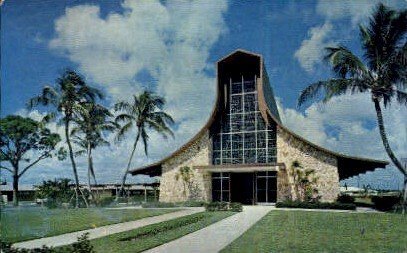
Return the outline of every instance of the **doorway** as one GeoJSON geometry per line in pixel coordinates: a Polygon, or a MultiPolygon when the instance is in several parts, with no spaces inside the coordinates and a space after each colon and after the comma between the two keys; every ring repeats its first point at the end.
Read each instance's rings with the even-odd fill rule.
{"type": "Polygon", "coordinates": [[[240,203],[248,205],[252,205],[256,203],[255,199],[255,174],[253,173],[231,173],[231,202],[240,202],[240,203]]]}
{"type": "Polygon", "coordinates": [[[212,201],[239,202],[248,205],[253,205],[259,203],[275,203],[277,199],[277,173],[274,171],[264,171],[260,172],[246,172],[242,173],[228,172],[212,173],[212,201]]]}

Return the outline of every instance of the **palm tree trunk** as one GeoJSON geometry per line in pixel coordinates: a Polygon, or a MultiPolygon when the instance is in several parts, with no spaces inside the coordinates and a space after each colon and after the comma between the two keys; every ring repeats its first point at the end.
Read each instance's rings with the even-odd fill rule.
{"type": "MultiPolygon", "coordinates": [[[[93,177],[94,184],[95,186],[97,185],[97,181],[96,179],[94,167],[93,162],[92,148],[90,148],[89,155],[89,163],[92,177],[93,177]]],[[[96,190],[96,197],[99,197],[99,193],[97,187],[96,190]]]]}
{"type": "Polygon", "coordinates": [[[124,188],[128,173],[130,169],[131,163],[136,149],[140,136],[140,129],[139,129],[137,134],[135,142],[133,146],[133,147],[129,160],[128,164],[122,179],[121,187],[119,193],[122,198],[124,193],[124,188]]]}
{"type": "Polygon", "coordinates": [[[401,162],[397,159],[392,150],[389,144],[386,134],[383,119],[382,113],[379,100],[376,98],[372,98],[373,101],[375,106],[380,134],[383,144],[388,155],[398,170],[403,174],[404,178],[403,202],[402,205],[404,214],[407,203],[407,183],[406,181],[407,173],[406,169],[402,166],[401,162]]]}
{"type": "Polygon", "coordinates": [[[378,124],[381,138],[385,149],[388,155],[392,161],[393,163],[402,174],[406,176],[407,174],[401,163],[396,157],[393,152],[389,144],[386,133],[384,125],[382,113],[379,100],[375,98],[373,98],[373,103],[374,101],[376,111],[378,124]]]}
{"type": "Polygon", "coordinates": [[[93,178],[96,183],[96,180],[94,174],[93,167],[92,154],[92,150],[89,142],[87,145],[87,149],[88,167],[88,185],[89,193],[91,196],[93,200],[95,200],[95,196],[92,191],[91,181],[91,177],[93,177],[93,178]]]}
{"type": "Polygon", "coordinates": [[[404,188],[403,198],[402,207],[402,213],[405,214],[407,210],[406,211],[407,207],[407,177],[405,174],[404,179],[404,186],[403,184],[404,188]]]}
{"type": "Polygon", "coordinates": [[[18,206],[19,202],[18,204],[18,198],[19,182],[19,177],[17,173],[18,170],[15,170],[15,174],[13,176],[13,206],[18,206]]]}
{"type": "Polygon", "coordinates": [[[67,120],[65,120],[65,133],[66,141],[68,146],[69,154],[72,166],[75,179],[75,196],[76,200],[75,207],[78,208],[79,206],[79,191],[80,193],[79,184],[79,180],[77,171],[76,164],[74,160],[74,156],[72,147],[69,136],[69,121],[67,120]]]}

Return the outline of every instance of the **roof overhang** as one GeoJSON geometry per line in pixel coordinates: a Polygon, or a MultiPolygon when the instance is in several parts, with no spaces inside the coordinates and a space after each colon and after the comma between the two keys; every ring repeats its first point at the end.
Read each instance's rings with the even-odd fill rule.
{"type": "Polygon", "coordinates": [[[354,157],[350,157],[342,155],[343,156],[337,156],[338,166],[339,179],[342,180],[361,174],[365,173],[369,171],[373,171],[377,168],[384,168],[389,164],[387,161],[383,161],[364,158],[354,157]]]}
{"type": "Polygon", "coordinates": [[[146,166],[134,169],[128,172],[132,175],[147,175],[152,177],[157,176],[161,176],[162,172],[162,168],[161,163],[155,163],[146,166]]]}

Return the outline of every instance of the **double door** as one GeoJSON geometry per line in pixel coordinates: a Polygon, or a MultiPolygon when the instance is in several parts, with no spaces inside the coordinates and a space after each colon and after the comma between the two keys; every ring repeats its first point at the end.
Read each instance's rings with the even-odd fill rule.
{"type": "Polygon", "coordinates": [[[264,172],[240,173],[227,172],[213,173],[212,176],[212,201],[239,202],[245,204],[268,203],[275,203],[277,198],[277,175],[275,171],[262,171],[264,172]]]}

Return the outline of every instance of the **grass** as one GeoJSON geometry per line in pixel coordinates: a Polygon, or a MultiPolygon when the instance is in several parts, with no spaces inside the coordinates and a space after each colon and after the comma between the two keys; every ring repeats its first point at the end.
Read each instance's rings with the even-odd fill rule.
{"type": "Polygon", "coordinates": [[[144,210],[140,209],[132,210],[121,210],[94,208],[82,209],[57,209],[35,208],[6,208],[1,211],[1,232],[2,240],[14,243],[16,242],[51,236],[98,227],[105,225],[135,220],[147,217],[164,214],[175,211],[174,209],[150,210],[144,210]]]}
{"type": "Polygon", "coordinates": [[[239,238],[222,250],[222,253],[231,252],[407,252],[407,217],[396,214],[374,213],[344,213],[322,212],[288,211],[272,211],[239,238]]]}
{"type": "Polygon", "coordinates": [[[141,252],[146,250],[163,244],[176,239],[185,235],[201,229],[211,224],[221,220],[235,213],[231,212],[227,212],[204,212],[191,215],[163,222],[151,225],[137,229],[100,238],[91,240],[91,243],[94,247],[96,252],[119,252],[123,253],[130,252],[141,252]]]}

